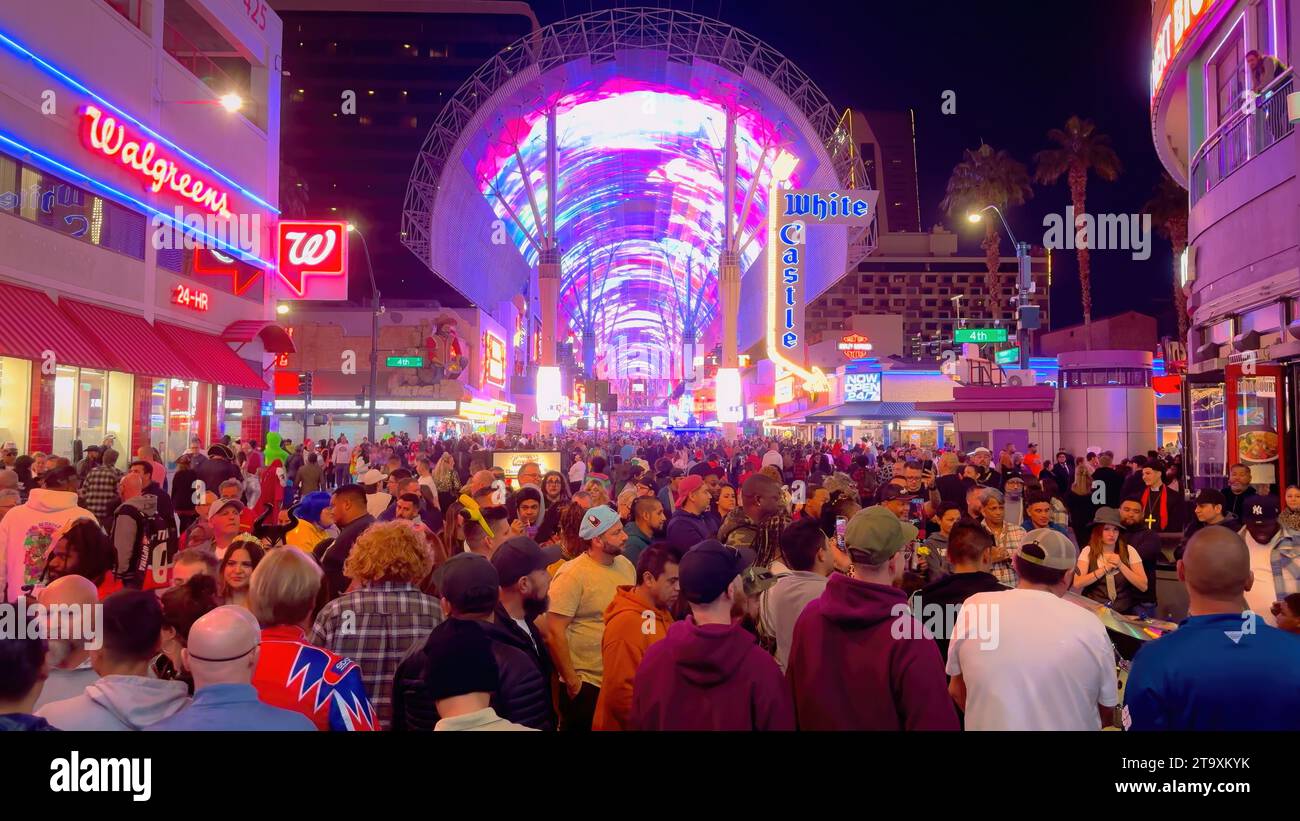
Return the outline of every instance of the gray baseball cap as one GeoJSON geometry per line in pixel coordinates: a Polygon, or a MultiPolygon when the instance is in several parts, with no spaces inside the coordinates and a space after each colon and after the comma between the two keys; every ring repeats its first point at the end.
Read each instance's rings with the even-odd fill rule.
{"type": "Polygon", "coordinates": [[[1027,533],[1023,543],[1016,551],[1015,555],[1032,564],[1055,570],[1067,570],[1075,567],[1078,559],[1078,552],[1072,542],[1060,532],[1049,528],[1039,528],[1027,533]]]}

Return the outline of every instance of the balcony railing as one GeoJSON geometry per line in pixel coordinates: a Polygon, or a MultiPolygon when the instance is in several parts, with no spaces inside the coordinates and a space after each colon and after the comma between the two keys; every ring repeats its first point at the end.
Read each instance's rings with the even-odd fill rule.
{"type": "Polygon", "coordinates": [[[1254,109],[1248,113],[1248,109],[1238,110],[1209,136],[1192,160],[1190,197],[1192,205],[1221,182],[1252,159],[1292,132],[1293,125],[1288,118],[1286,99],[1293,86],[1293,73],[1289,68],[1254,98],[1254,109]]]}

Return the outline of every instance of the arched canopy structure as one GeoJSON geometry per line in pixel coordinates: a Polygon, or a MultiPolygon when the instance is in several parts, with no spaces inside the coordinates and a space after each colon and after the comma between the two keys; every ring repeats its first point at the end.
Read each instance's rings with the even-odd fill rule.
{"type": "MultiPolygon", "coordinates": [[[[715,318],[720,257],[727,248],[738,254],[742,278],[741,346],[752,344],[761,334],[763,284],[751,275],[763,252],[771,164],[781,149],[800,157],[793,183],[810,189],[867,188],[860,160],[837,112],[805,74],[766,44],[726,24],[697,15],[663,9],[614,9],[574,17],[540,30],[506,48],[476,72],[447,104],[418,155],[408,187],[403,218],[403,243],[428,266],[473,301],[488,308],[512,297],[527,285],[549,240],[561,251],[561,337],[587,317],[600,343],[626,353],[605,360],[606,377],[667,377],[655,371],[682,343],[682,299],[703,293],[701,330],[715,318]],[[552,213],[547,177],[553,117],[557,206],[552,213]],[[730,119],[735,132],[734,185],[727,187],[726,137],[730,119]]],[[[871,237],[849,237],[846,229],[830,227],[809,236],[807,300],[829,287],[869,249],[871,237]]]]}

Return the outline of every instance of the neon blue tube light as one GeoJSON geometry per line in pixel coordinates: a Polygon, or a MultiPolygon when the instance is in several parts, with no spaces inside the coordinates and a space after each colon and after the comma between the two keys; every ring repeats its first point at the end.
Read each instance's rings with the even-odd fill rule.
{"type": "Polygon", "coordinates": [[[209,164],[204,162],[157,132],[105,98],[2,32],[0,30],[0,42],[19,56],[27,58],[47,73],[61,80],[73,88],[91,97],[121,118],[130,122],[153,138],[190,160],[237,190],[246,197],[278,215],[280,210],[224,174],[209,164]]]}

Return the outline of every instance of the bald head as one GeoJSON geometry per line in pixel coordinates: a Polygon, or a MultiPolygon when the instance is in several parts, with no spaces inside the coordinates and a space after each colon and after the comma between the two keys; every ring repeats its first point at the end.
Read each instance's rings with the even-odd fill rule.
{"type": "Polygon", "coordinates": [[[7,489],[17,489],[19,485],[19,478],[16,472],[10,469],[2,469],[0,472],[0,490],[7,489]]]}
{"type": "Polygon", "coordinates": [[[98,592],[96,586],[87,578],[77,575],[66,575],[57,579],[42,590],[38,596],[38,602],[45,606],[67,604],[95,604],[98,600],[98,592]]]}
{"type": "Polygon", "coordinates": [[[470,495],[473,496],[476,492],[485,488],[491,487],[496,478],[491,470],[480,470],[473,474],[470,481],[470,495]]]}
{"type": "MultiPolygon", "coordinates": [[[[1189,540],[1179,564],[1179,575],[1186,585],[1191,597],[1236,604],[1253,583],[1248,549],[1239,535],[1228,528],[1211,526],[1197,531],[1189,540]]],[[[1193,600],[1193,610],[1197,609],[1193,600]]]]}
{"type": "Polygon", "coordinates": [[[257,659],[260,640],[260,629],[255,617],[245,608],[233,605],[226,605],[211,610],[193,624],[183,656],[184,665],[193,673],[196,689],[216,684],[250,684],[257,659]]]}

